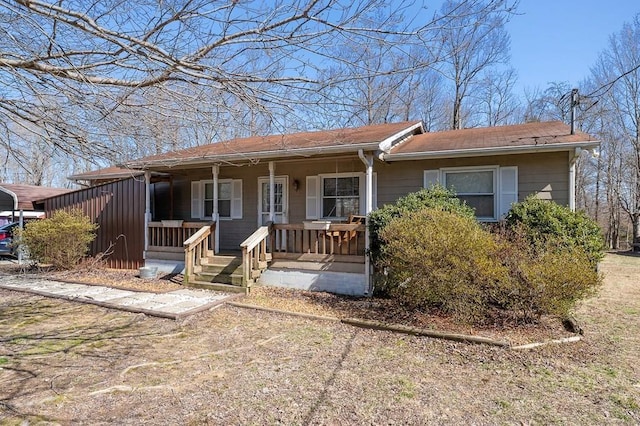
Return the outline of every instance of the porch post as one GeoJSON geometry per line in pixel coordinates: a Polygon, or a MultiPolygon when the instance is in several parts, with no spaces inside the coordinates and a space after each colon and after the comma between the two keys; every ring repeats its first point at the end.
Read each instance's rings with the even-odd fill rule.
{"type": "Polygon", "coordinates": [[[569,182],[568,195],[569,199],[568,202],[568,206],[571,211],[575,211],[576,207],[575,193],[576,179],[576,161],[580,155],[582,149],[578,147],[572,155],[571,153],[569,168],[569,182]]]}
{"type": "Polygon", "coordinates": [[[275,223],[275,164],[272,160],[269,163],[269,201],[270,205],[269,214],[269,218],[270,222],[275,223]]]}
{"type": "MultiPolygon", "coordinates": [[[[366,169],[365,180],[365,215],[369,215],[373,209],[373,155],[370,154],[365,156],[362,150],[358,150],[358,154],[366,169]]],[[[365,229],[365,282],[369,296],[373,296],[373,291],[371,277],[371,268],[369,252],[370,248],[370,239],[368,221],[367,221],[365,229]]]]}
{"type": "Polygon", "coordinates": [[[214,254],[217,254],[219,251],[219,219],[218,200],[219,196],[218,191],[219,165],[212,165],[213,183],[213,207],[212,220],[215,224],[214,241],[214,254]]]}
{"type": "Polygon", "coordinates": [[[150,180],[151,172],[146,170],[144,174],[145,184],[145,202],[144,225],[144,246],[143,259],[146,260],[146,255],[148,250],[149,244],[149,223],[151,220],[151,211],[150,180]]]}

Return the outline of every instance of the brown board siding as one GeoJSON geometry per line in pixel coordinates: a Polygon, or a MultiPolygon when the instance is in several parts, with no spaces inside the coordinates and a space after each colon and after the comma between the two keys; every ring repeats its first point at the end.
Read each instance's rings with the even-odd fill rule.
{"type": "Polygon", "coordinates": [[[90,248],[90,254],[94,256],[100,253],[113,251],[106,259],[108,267],[119,269],[136,269],[143,265],[145,189],[144,180],[132,178],[121,180],[64,194],[44,200],[44,209],[48,218],[57,210],[81,209],[85,215],[89,216],[94,223],[98,224],[97,236],[90,248]]]}

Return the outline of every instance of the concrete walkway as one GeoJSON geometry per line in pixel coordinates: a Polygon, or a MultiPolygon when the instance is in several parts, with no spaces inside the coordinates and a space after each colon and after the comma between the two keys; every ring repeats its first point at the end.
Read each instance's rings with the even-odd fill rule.
{"type": "Polygon", "coordinates": [[[172,319],[178,319],[205,310],[210,309],[236,297],[240,295],[190,289],[182,289],[164,293],[157,293],[133,291],[95,285],[89,285],[49,280],[34,277],[7,275],[0,275],[0,288],[80,302],[94,304],[99,306],[172,319]]]}

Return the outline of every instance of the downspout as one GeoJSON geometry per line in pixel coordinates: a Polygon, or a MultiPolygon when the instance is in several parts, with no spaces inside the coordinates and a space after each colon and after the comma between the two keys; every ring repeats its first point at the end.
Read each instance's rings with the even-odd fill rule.
{"type": "Polygon", "coordinates": [[[214,237],[214,249],[213,247],[214,254],[219,254],[219,242],[220,236],[219,223],[219,219],[218,200],[219,196],[218,192],[219,178],[219,165],[212,165],[213,183],[213,199],[212,220],[215,224],[214,237]]]}
{"type": "Polygon", "coordinates": [[[146,170],[144,174],[145,184],[145,202],[144,225],[144,246],[143,259],[146,261],[147,252],[149,247],[149,224],[151,220],[151,209],[150,182],[151,172],[146,170]]]}
{"type": "MultiPolygon", "coordinates": [[[[361,148],[358,152],[358,156],[366,167],[365,186],[365,215],[369,215],[373,209],[372,197],[373,191],[373,156],[371,155],[365,156],[363,151],[361,148]]],[[[367,296],[373,296],[373,282],[371,278],[372,273],[371,269],[370,254],[370,239],[368,221],[365,225],[365,283],[367,290],[367,296]]]]}
{"type": "Polygon", "coordinates": [[[570,159],[569,164],[569,200],[569,209],[574,212],[576,208],[576,202],[575,198],[576,190],[576,161],[583,149],[578,146],[570,159]]]}

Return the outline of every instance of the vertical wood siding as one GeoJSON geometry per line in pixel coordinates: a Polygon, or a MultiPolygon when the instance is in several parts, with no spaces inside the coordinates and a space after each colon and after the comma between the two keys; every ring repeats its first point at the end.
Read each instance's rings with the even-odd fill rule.
{"type": "Polygon", "coordinates": [[[47,199],[43,202],[45,212],[48,218],[57,210],[81,209],[85,215],[89,216],[93,222],[99,225],[96,238],[90,247],[90,254],[94,256],[109,250],[114,252],[106,258],[108,267],[119,269],[136,269],[143,265],[145,187],[143,178],[130,178],[76,191],[47,199]]]}

